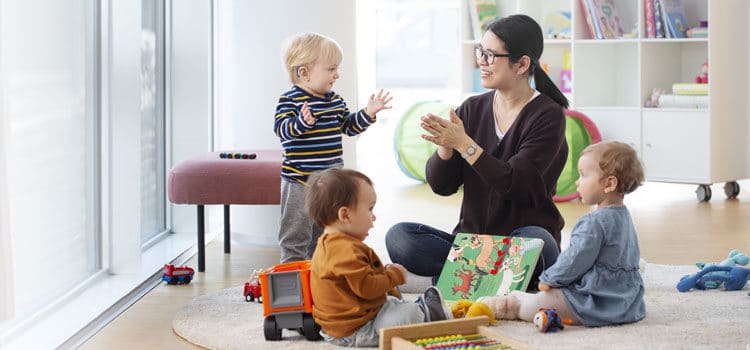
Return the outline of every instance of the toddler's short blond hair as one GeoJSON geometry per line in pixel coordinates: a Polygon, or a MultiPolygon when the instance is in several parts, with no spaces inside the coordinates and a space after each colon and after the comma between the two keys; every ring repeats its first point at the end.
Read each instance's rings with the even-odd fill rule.
{"type": "Polygon", "coordinates": [[[298,83],[299,79],[297,72],[300,67],[312,64],[321,59],[340,64],[343,58],[343,53],[338,43],[334,40],[323,35],[311,32],[298,34],[288,39],[288,43],[285,47],[283,55],[283,60],[288,73],[290,82],[294,84],[298,83]]]}
{"type": "Polygon", "coordinates": [[[642,184],[644,180],[644,173],[643,168],[635,150],[627,144],[616,141],[604,141],[602,142],[590,145],[583,150],[581,155],[589,153],[597,155],[599,158],[598,164],[602,172],[603,178],[610,176],[615,176],[618,180],[618,184],[615,190],[617,193],[627,194],[632,192],[642,184]]]}

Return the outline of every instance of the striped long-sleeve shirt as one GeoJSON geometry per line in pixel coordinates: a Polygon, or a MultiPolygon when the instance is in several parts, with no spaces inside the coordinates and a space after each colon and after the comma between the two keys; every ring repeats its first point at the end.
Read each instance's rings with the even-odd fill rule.
{"type": "Polygon", "coordinates": [[[355,113],[351,113],[342,98],[334,92],[330,92],[323,98],[312,95],[295,85],[291,90],[281,95],[275,113],[274,132],[279,138],[284,151],[281,174],[282,178],[287,181],[305,183],[312,172],[334,167],[342,167],[343,163],[342,133],[352,136],[360,133],[367,129],[375,120],[366,114],[363,108],[355,113]],[[313,125],[306,124],[301,109],[306,101],[316,121],[313,125]]]}

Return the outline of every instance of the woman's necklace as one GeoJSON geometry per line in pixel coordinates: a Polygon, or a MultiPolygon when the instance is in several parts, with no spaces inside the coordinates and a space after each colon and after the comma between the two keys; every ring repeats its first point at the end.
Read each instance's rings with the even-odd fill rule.
{"type": "MultiPolygon", "coordinates": [[[[493,99],[493,108],[494,116],[496,123],[501,133],[505,134],[512,125],[518,115],[520,111],[526,104],[530,99],[530,97],[525,99],[523,103],[519,103],[515,106],[502,111],[499,92],[496,89],[493,99]]],[[[533,89],[532,91],[532,97],[533,95],[533,89]]]]}

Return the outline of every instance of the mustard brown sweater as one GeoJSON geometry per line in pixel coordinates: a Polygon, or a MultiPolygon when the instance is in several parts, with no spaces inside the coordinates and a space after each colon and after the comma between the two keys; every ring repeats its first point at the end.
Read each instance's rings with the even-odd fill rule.
{"type": "Polygon", "coordinates": [[[310,281],[313,300],[313,318],[326,334],[337,338],[349,336],[375,317],[387,298],[387,293],[396,286],[405,283],[405,278],[400,271],[392,267],[385,268],[376,253],[362,241],[345,233],[325,233],[319,239],[312,259],[310,281]]]}

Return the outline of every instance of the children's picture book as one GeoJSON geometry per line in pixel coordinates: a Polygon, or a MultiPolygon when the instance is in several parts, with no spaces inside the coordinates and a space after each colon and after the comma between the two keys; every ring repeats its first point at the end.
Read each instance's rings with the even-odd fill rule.
{"type": "Polygon", "coordinates": [[[491,20],[498,16],[497,4],[495,0],[469,0],[468,2],[470,19],[471,19],[472,31],[474,40],[481,40],[485,30],[486,30],[485,25],[491,20]]]}
{"type": "Polygon", "coordinates": [[[591,0],[580,0],[582,14],[586,21],[590,39],[604,39],[604,38],[599,27],[598,21],[596,19],[596,14],[594,6],[591,0]]]}
{"type": "Polygon", "coordinates": [[[547,38],[554,39],[571,39],[571,12],[567,11],[553,11],[555,12],[550,12],[545,16],[544,23],[544,29],[547,38]]]}
{"type": "Polygon", "coordinates": [[[662,12],[662,8],[660,0],[653,0],[654,23],[655,27],[655,38],[667,38],[667,28],[664,27],[664,22],[662,12]]]}
{"type": "Polygon", "coordinates": [[[454,241],[438,280],[437,287],[440,291],[446,304],[452,305],[459,300],[466,299],[474,301],[483,296],[505,295],[514,290],[525,291],[529,283],[542,250],[544,242],[540,239],[534,238],[499,236],[484,234],[459,233],[455,235],[454,241]]]}
{"type": "Polygon", "coordinates": [[[682,0],[660,0],[663,11],[662,15],[666,20],[669,32],[673,38],[686,38],[686,31],[688,30],[688,26],[685,14],[684,4],[682,0]]]}
{"type": "Polygon", "coordinates": [[[656,30],[654,20],[654,11],[653,0],[644,0],[644,12],[645,26],[646,38],[656,38],[656,30]]]}
{"type": "Polygon", "coordinates": [[[697,83],[674,83],[672,86],[672,90],[673,94],[678,95],[708,95],[709,89],[709,84],[697,83]]]}
{"type": "Polygon", "coordinates": [[[614,0],[593,0],[593,2],[596,12],[595,20],[597,20],[600,26],[604,38],[609,39],[620,38],[623,36],[624,32],[621,21],[621,18],[615,5],[614,0]]]}

